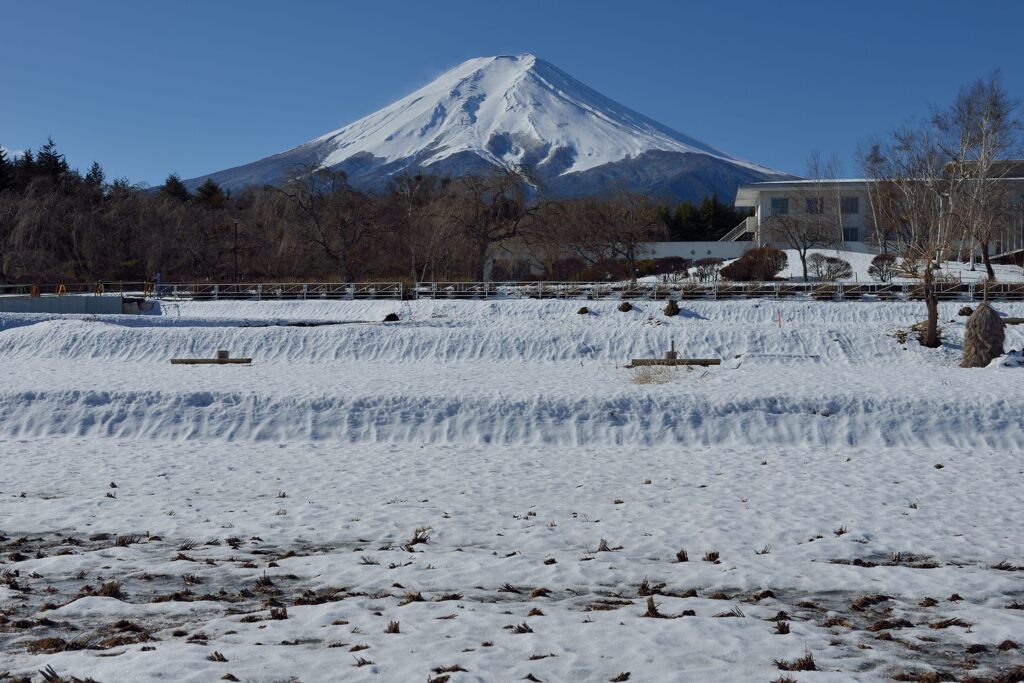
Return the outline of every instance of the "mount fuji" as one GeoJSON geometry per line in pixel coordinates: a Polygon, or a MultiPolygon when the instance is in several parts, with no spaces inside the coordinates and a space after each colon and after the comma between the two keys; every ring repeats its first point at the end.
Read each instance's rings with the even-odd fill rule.
{"type": "Polygon", "coordinates": [[[698,200],[714,192],[728,201],[739,184],[791,176],[732,155],[658,123],[598,93],[551,64],[530,54],[476,58],[466,61],[406,97],[351,124],[279,154],[187,181],[192,188],[210,177],[226,189],[284,183],[308,168],[328,168],[345,171],[354,187],[382,189],[392,176],[419,172],[451,176],[486,171],[492,167],[527,169],[549,194],[566,197],[599,194],[621,188],[668,200],[698,200]]]}

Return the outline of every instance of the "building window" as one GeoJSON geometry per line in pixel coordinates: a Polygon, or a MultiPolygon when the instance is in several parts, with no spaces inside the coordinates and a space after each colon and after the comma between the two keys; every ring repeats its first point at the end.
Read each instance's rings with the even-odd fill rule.
{"type": "Polygon", "coordinates": [[[859,214],[859,198],[855,195],[850,197],[841,197],[841,212],[844,214],[859,214]]]}
{"type": "Polygon", "coordinates": [[[843,240],[847,242],[852,242],[859,241],[860,237],[859,228],[853,227],[843,227],[843,240]]]}
{"type": "Polygon", "coordinates": [[[823,198],[820,197],[806,198],[806,213],[813,215],[819,215],[823,213],[823,198]]]}
{"type": "Polygon", "coordinates": [[[773,197],[770,201],[770,215],[774,216],[779,215],[784,215],[788,214],[789,206],[789,199],[785,197],[773,197]]]}

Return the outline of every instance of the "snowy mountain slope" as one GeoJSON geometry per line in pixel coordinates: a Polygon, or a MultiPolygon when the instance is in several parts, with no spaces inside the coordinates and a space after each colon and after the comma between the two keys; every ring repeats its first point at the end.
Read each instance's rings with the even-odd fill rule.
{"type": "MultiPolygon", "coordinates": [[[[581,195],[621,186],[662,196],[696,198],[714,191],[729,193],[737,184],[782,175],[772,169],[734,156],[660,124],[609,99],[534,55],[471,58],[408,96],[349,125],[277,155],[209,176],[230,189],[258,183],[279,183],[291,177],[301,165],[344,169],[358,186],[380,185],[393,174],[427,169],[435,173],[458,175],[492,166],[531,168],[556,194],[581,195]]],[[[190,181],[197,185],[204,177],[190,181]]]]}

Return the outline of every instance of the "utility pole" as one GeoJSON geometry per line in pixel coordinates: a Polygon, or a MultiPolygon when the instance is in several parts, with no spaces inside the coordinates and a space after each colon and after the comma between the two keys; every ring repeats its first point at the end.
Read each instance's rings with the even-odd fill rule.
{"type": "Polygon", "coordinates": [[[238,248],[239,250],[238,237],[239,222],[236,218],[234,221],[234,260],[233,267],[234,281],[238,283],[238,248]]]}

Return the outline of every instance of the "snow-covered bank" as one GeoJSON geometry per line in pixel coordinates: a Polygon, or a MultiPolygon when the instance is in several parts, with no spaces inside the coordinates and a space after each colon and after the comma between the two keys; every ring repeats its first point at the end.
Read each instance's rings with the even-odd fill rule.
{"type": "MultiPolygon", "coordinates": [[[[930,350],[894,338],[924,316],[921,303],[697,302],[668,319],[654,302],[620,313],[616,303],[559,301],[415,302],[183,303],[151,317],[0,316],[0,670],[26,676],[52,665],[58,674],[112,681],[190,680],[425,680],[609,680],[629,671],[631,680],[771,681],[779,677],[779,665],[811,654],[818,672],[793,674],[798,680],[875,681],[906,671],[988,676],[1024,662],[1024,532],[1024,400],[1021,368],[959,369],[964,320],[955,304],[942,304],[944,347],[930,350]],[[719,367],[675,371],[661,384],[636,384],[629,358],[662,354],[672,340],[687,355],[723,358],[719,367]],[[256,359],[252,366],[170,366],[174,355],[211,356],[221,348],[256,359]]],[[[1006,348],[1024,348],[1024,327],[1008,327],[1006,348]]],[[[1024,317],[1024,304],[997,306],[1003,314],[1024,317]]]]}

